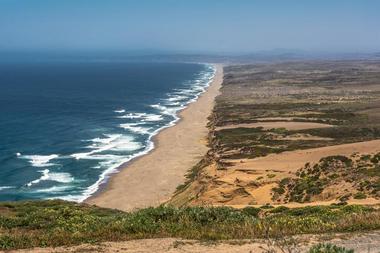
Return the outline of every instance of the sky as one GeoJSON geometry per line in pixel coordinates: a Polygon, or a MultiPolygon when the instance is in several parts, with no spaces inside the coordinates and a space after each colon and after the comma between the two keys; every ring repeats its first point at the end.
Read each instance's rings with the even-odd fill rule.
{"type": "Polygon", "coordinates": [[[35,50],[158,50],[178,52],[228,52],[243,53],[279,49],[342,52],[363,52],[380,51],[380,1],[376,0],[217,0],[0,0],[0,51],[35,50]]]}

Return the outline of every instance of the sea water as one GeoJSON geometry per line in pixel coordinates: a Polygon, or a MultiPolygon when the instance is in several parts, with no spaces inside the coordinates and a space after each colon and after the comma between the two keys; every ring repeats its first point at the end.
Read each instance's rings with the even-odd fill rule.
{"type": "Polygon", "coordinates": [[[195,101],[210,83],[215,73],[214,66],[206,64],[127,62],[100,61],[40,61],[36,62],[0,62],[0,200],[43,199],[56,198],[75,201],[82,201],[95,193],[120,166],[134,158],[146,154],[155,147],[151,138],[164,128],[174,125],[178,120],[178,113],[190,103],[195,101]]]}

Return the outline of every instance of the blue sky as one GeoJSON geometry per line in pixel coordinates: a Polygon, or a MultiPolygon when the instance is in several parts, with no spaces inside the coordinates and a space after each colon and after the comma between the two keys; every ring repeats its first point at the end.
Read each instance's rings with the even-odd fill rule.
{"type": "Polygon", "coordinates": [[[251,52],[281,48],[320,51],[358,52],[367,51],[380,51],[380,0],[264,0],[260,1],[250,0],[79,0],[0,0],[0,50],[143,50],[150,49],[193,52],[251,52]]]}

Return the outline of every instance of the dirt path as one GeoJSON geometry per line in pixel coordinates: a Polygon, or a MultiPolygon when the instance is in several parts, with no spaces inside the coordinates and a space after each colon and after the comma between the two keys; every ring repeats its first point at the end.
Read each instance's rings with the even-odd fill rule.
{"type": "MultiPolygon", "coordinates": [[[[92,252],[112,253],[116,252],[131,253],[146,253],[150,252],[161,253],[199,253],[203,252],[212,253],[262,253],[267,252],[262,249],[268,249],[267,243],[261,240],[250,241],[252,240],[227,241],[215,243],[209,242],[202,242],[191,240],[184,240],[172,238],[165,238],[161,239],[148,239],[119,242],[108,242],[95,245],[83,245],[71,247],[47,248],[39,248],[15,251],[9,251],[9,253],[17,252],[24,253],[45,253],[92,252]]],[[[380,248],[380,231],[357,234],[341,234],[316,236],[310,235],[306,235],[298,237],[299,245],[299,251],[291,251],[294,252],[306,252],[311,245],[321,242],[328,242],[351,249],[355,249],[355,253],[378,253],[380,248]],[[307,246],[302,243],[307,241],[307,246]]],[[[278,250],[277,252],[282,252],[278,250]]]]}

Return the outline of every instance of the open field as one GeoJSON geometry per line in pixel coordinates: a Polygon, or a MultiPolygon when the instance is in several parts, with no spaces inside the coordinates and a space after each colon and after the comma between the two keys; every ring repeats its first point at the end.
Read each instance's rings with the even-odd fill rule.
{"type": "Polygon", "coordinates": [[[216,105],[209,125],[211,129],[209,136],[210,150],[205,158],[189,172],[187,184],[181,186],[170,203],[178,205],[193,204],[244,206],[255,206],[267,204],[288,206],[340,202],[371,204],[380,203],[380,164],[377,158],[380,152],[380,61],[312,61],[269,64],[225,66],[225,75],[221,93],[216,100],[216,105]],[[343,167],[342,160],[350,162],[343,167]],[[323,169],[315,170],[322,165],[323,169]]]}

